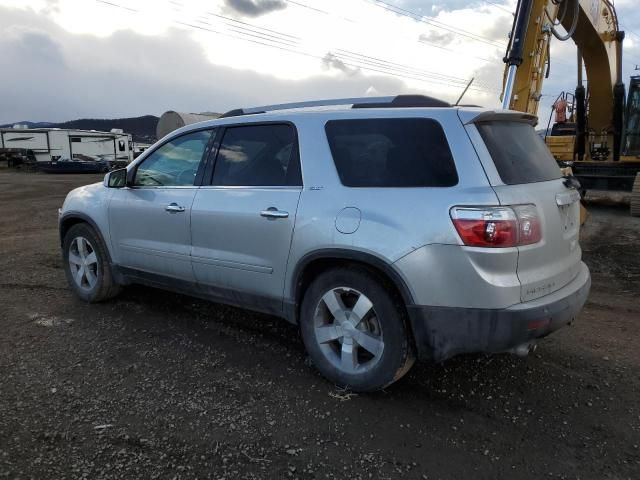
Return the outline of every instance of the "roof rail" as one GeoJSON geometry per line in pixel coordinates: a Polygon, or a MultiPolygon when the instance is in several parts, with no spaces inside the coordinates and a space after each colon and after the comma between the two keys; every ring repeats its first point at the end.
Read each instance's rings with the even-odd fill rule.
{"type": "Polygon", "coordinates": [[[375,97],[345,98],[309,101],[271,105],[230,110],[219,117],[224,118],[244,115],[264,113],[271,111],[343,105],[350,105],[354,108],[397,108],[420,107],[452,107],[449,103],[443,101],[432,97],[421,95],[396,95],[398,96],[375,97]]]}

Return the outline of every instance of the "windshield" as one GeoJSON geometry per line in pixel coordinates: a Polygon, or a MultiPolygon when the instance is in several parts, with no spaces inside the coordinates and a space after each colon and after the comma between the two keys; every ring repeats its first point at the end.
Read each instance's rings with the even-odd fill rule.
{"type": "Polygon", "coordinates": [[[498,172],[503,182],[508,185],[529,183],[546,181],[561,178],[561,172],[555,160],[551,154],[542,138],[537,134],[532,126],[526,123],[511,121],[478,122],[477,127],[492,158],[498,172]]]}

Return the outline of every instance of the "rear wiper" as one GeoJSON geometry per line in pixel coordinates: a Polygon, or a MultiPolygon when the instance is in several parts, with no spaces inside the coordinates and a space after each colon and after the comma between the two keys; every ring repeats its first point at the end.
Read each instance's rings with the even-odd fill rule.
{"type": "Polygon", "coordinates": [[[581,189],[581,185],[579,181],[575,176],[571,175],[567,176],[565,176],[564,179],[563,183],[566,188],[573,188],[579,191],[581,189]]]}

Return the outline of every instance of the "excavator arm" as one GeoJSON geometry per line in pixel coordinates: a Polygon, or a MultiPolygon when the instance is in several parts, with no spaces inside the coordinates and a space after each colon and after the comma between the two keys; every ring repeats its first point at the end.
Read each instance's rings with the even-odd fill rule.
{"type": "Polygon", "coordinates": [[[578,49],[578,87],[576,91],[577,110],[576,153],[580,156],[584,155],[585,127],[585,94],[581,78],[582,71],[581,64],[583,59],[589,83],[588,130],[609,136],[613,149],[613,160],[619,160],[623,127],[625,89],[622,79],[622,42],[625,34],[620,31],[615,9],[610,0],[519,0],[507,52],[504,60],[506,64],[502,97],[503,107],[537,115],[544,80],[550,69],[549,46],[552,35],[561,40],[573,39],[578,49]],[[556,31],[561,24],[567,34],[556,31]]]}

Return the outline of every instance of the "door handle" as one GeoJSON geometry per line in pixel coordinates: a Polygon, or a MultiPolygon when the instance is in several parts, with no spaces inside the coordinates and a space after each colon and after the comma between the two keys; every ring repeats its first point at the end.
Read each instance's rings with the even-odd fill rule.
{"type": "Polygon", "coordinates": [[[167,212],[174,213],[178,213],[183,212],[185,211],[185,207],[181,206],[174,202],[166,206],[165,209],[167,212]]]}
{"type": "Polygon", "coordinates": [[[269,208],[260,212],[261,217],[272,218],[287,218],[289,215],[289,213],[285,211],[281,211],[274,207],[269,207],[269,208]]]}

